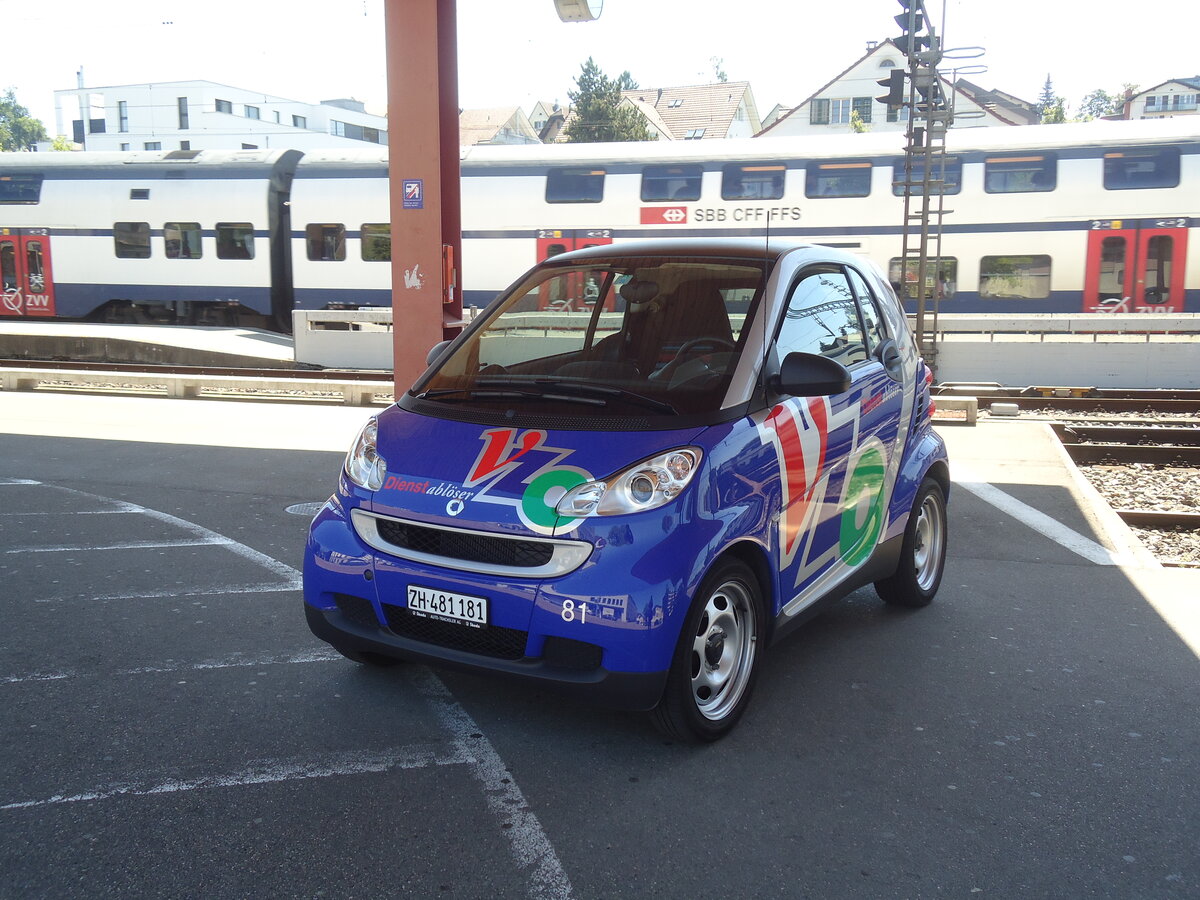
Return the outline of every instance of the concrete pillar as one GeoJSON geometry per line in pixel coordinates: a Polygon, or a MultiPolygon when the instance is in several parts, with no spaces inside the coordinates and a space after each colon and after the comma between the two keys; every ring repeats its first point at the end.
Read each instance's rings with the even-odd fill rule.
{"type": "Polygon", "coordinates": [[[424,369],[428,350],[454,332],[461,317],[461,278],[458,274],[461,252],[456,31],[455,0],[386,0],[389,166],[391,206],[395,392],[402,393],[424,369]],[[453,258],[452,284],[447,284],[447,254],[453,258]]]}

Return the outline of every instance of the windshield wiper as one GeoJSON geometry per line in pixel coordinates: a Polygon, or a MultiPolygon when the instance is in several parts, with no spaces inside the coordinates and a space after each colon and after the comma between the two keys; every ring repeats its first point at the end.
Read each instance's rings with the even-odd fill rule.
{"type": "Polygon", "coordinates": [[[497,377],[486,377],[476,380],[476,387],[471,388],[430,390],[417,395],[418,399],[449,400],[456,395],[460,400],[483,399],[526,399],[555,400],[600,407],[609,405],[610,401],[620,400],[644,406],[659,412],[676,415],[678,411],[671,404],[619,387],[548,378],[512,379],[497,377]]]}
{"type": "Polygon", "coordinates": [[[567,393],[555,393],[542,389],[542,384],[521,382],[496,384],[480,382],[485,389],[443,389],[427,391],[417,395],[416,399],[461,402],[475,399],[494,400],[529,400],[560,401],[598,407],[607,406],[607,400],[599,398],[583,397],[567,393]]]}
{"type": "Polygon", "coordinates": [[[677,414],[675,407],[668,403],[633,391],[609,385],[603,385],[574,381],[562,381],[554,379],[538,380],[538,384],[552,385],[555,390],[564,390],[579,393],[589,393],[598,396],[631,401],[655,410],[671,414],[677,414]]]}

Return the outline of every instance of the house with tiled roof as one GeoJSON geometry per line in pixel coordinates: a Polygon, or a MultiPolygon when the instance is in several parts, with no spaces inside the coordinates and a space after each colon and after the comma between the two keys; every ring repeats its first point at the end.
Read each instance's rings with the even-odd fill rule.
{"type": "Polygon", "coordinates": [[[1134,94],[1126,105],[1125,118],[1133,119],[1164,118],[1180,115],[1197,115],[1200,99],[1200,76],[1172,79],[1134,94]]]}
{"type": "MultiPolygon", "coordinates": [[[[907,68],[907,59],[890,39],[881,43],[869,42],[865,54],[789,112],[779,117],[759,133],[763,137],[851,133],[854,114],[866,130],[877,132],[907,130],[908,109],[890,109],[875,98],[888,92],[878,83],[898,68],[907,68]]],[[[1036,115],[1025,114],[1026,107],[1032,113],[1033,106],[1000,91],[988,91],[972,84],[969,90],[942,78],[942,90],[954,100],[955,118],[953,128],[1032,124],[1036,121],[1036,115]]]]}
{"type": "Polygon", "coordinates": [[[533,128],[526,114],[517,106],[485,109],[461,110],[460,115],[460,146],[469,146],[479,144],[536,144],[541,142],[538,134],[533,128]]]}
{"type": "Polygon", "coordinates": [[[751,137],[762,128],[749,82],[720,82],[714,84],[661,88],[644,88],[622,91],[623,97],[636,105],[646,118],[652,132],[657,132],[660,139],[693,140],[751,137]]]}

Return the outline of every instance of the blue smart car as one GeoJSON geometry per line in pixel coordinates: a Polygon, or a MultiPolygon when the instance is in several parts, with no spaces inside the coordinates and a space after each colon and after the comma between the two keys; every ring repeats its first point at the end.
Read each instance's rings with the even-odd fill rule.
{"type": "Polygon", "coordinates": [[[893,291],[877,270],[856,256],[821,246],[733,239],[630,242],[566,253],[541,263],[495,301],[454,341],[434,349],[431,367],[406,394],[367,423],[346,458],[337,491],[312,522],[304,566],[305,611],[312,631],[355,662],[383,663],[404,659],[525,678],[629,709],[650,710],[666,732],[691,740],[714,740],[733,727],[746,708],[766,649],[827,602],[872,582],[883,601],[913,608],[930,603],[941,581],[947,542],[948,468],[944,444],[931,427],[930,372],[920,357],[893,291]]]}

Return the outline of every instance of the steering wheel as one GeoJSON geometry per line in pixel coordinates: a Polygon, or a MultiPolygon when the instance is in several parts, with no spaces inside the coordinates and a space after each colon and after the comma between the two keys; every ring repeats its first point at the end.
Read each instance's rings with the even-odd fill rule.
{"type": "Polygon", "coordinates": [[[680,347],[673,358],[660,370],[649,376],[650,380],[659,381],[664,381],[673,386],[676,382],[674,378],[675,372],[692,357],[701,355],[697,348],[710,348],[711,351],[724,350],[733,353],[736,349],[736,344],[731,341],[719,338],[709,337],[701,337],[688,340],[680,347]]]}

